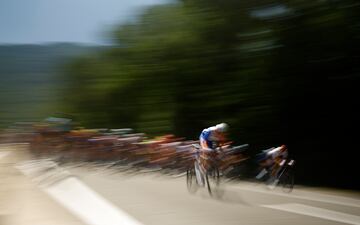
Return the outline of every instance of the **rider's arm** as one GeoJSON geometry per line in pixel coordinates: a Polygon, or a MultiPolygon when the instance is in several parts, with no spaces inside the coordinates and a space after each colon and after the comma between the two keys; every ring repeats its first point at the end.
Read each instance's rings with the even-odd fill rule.
{"type": "Polygon", "coordinates": [[[206,140],[201,140],[200,143],[202,149],[205,150],[213,150],[209,147],[211,146],[208,146],[208,144],[206,140]]]}

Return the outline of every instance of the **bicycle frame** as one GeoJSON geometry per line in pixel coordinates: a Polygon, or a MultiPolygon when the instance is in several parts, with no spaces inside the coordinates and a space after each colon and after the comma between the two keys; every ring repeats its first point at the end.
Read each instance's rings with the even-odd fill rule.
{"type": "Polygon", "coordinates": [[[278,185],[278,183],[282,183],[283,187],[283,190],[287,190],[287,192],[291,192],[293,188],[294,182],[294,176],[292,172],[293,169],[295,164],[295,160],[291,159],[287,159],[285,163],[279,174],[276,179],[277,183],[274,185],[278,185]],[[287,176],[284,177],[284,174],[287,173],[287,176]]]}

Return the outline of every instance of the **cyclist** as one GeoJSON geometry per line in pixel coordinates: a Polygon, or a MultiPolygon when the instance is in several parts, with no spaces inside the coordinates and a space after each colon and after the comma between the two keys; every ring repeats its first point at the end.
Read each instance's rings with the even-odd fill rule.
{"type": "Polygon", "coordinates": [[[200,138],[200,145],[203,150],[207,150],[211,151],[216,149],[216,148],[220,147],[220,145],[226,141],[226,137],[225,135],[228,130],[229,126],[225,123],[221,123],[214,126],[210,127],[203,130],[200,135],[199,140],[200,138]]]}
{"type": "Polygon", "coordinates": [[[214,126],[204,129],[201,133],[199,138],[200,140],[201,151],[200,154],[200,166],[205,174],[207,170],[217,162],[215,157],[218,152],[218,150],[222,151],[222,148],[221,148],[227,139],[226,137],[226,133],[228,130],[229,126],[225,123],[221,123],[214,126]]]}
{"type": "Polygon", "coordinates": [[[260,173],[255,178],[260,179],[266,174],[270,171],[270,180],[273,181],[277,182],[277,176],[280,170],[285,163],[288,156],[288,151],[286,146],[285,145],[281,145],[281,146],[274,148],[269,149],[258,155],[258,158],[259,164],[262,169],[260,173]]]}

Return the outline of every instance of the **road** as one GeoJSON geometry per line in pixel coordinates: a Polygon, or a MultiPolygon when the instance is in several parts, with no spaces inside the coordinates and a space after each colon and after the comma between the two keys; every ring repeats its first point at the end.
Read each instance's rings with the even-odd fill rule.
{"type": "Polygon", "coordinates": [[[59,166],[49,159],[31,159],[27,151],[26,145],[0,146],[0,225],[45,224],[93,224],[155,225],[178,225],[182,224],[193,225],[225,225],[268,224],[272,225],[309,224],[329,225],[338,224],[360,224],[360,192],[296,186],[294,191],[288,194],[276,189],[271,191],[266,186],[247,182],[224,182],[221,187],[225,194],[220,198],[210,197],[205,189],[200,189],[194,194],[188,193],[184,176],[174,176],[164,175],[158,172],[120,172],[118,168],[109,168],[87,164],[59,166]]]}

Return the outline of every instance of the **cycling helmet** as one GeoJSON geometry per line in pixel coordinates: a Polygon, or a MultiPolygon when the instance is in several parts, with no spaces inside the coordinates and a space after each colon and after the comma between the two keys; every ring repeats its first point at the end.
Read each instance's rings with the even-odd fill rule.
{"type": "Polygon", "coordinates": [[[227,132],[229,128],[228,124],[224,123],[219,123],[221,124],[218,124],[215,126],[217,131],[222,132],[227,132]]]}

